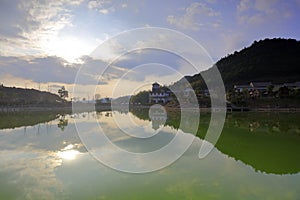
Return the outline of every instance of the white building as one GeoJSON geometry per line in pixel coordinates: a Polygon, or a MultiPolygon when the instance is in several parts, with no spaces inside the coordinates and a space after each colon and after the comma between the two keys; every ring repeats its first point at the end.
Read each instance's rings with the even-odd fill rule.
{"type": "Polygon", "coordinates": [[[149,94],[149,103],[166,103],[171,100],[170,90],[166,90],[162,89],[158,83],[156,82],[152,84],[152,90],[149,94]]]}

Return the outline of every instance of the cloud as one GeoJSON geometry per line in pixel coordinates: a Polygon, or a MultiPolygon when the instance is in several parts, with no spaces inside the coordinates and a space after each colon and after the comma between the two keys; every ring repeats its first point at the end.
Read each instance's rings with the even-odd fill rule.
{"type": "Polygon", "coordinates": [[[206,0],[207,2],[212,4],[217,2],[215,1],[217,0],[206,0]]]}
{"type": "Polygon", "coordinates": [[[244,47],[247,45],[248,40],[245,34],[229,32],[227,33],[223,33],[222,36],[224,43],[224,48],[223,46],[224,52],[231,53],[244,47]]]}
{"type": "Polygon", "coordinates": [[[108,14],[109,12],[109,10],[107,9],[102,9],[98,12],[100,12],[104,14],[108,14]]]}
{"type": "Polygon", "coordinates": [[[89,7],[87,8],[98,11],[103,14],[108,14],[112,12],[115,12],[115,7],[124,7],[122,6],[127,4],[116,5],[118,4],[113,3],[113,1],[111,0],[91,0],[93,1],[89,1],[87,6],[89,7]]]}
{"type": "Polygon", "coordinates": [[[255,3],[255,7],[257,10],[264,11],[271,9],[274,5],[278,3],[278,0],[256,0],[255,3]]]}
{"type": "MultiPolygon", "coordinates": [[[[161,78],[167,76],[173,76],[174,72],[178,70],[177,59],[181,59],[177,55],[169,54],[163,51],[153,51],[148,50],[141,52],[137,52],[126,56],[125,60],[121,58],[112,63],[99,59],[87,56],[81,58],[83,64],[69,64],[63,59],[55,56],[35,57],[0,56],[0,71],[5,85],[9,83],[6,79],[12,79],[15,81],[12,85],[16,84],[16,80],[21,83],[22,81],[26,84],[33,85],[37,83],[48,84],[48,87],[54,88],[61,87],[61,84],[67,84],[71,85],[75,83],[81,85],[99,85],[111,87],[110,84],[121,79],[125,79],[133,81],[137,83],[149,79],[149,77],[161,78]],[[150,64],[137,71],[135,68],[136,66],[154,62],[159,63],[159,65],[164,63],[168,66],[171,66],[174,71],[166,69],[161,69],[155,64],[150,64]],[[149,54],[145,54],[145,52],[152,52],[149,54]],[[126,76],[121,77],[126,74],[126,76]]],[[[175,82],[178,78],[177,75],[175,80],[171,80],[175,82]]]]}
{"type": "Polygon", "coordinates": [[[182,16],[177,16],[171,15],[167,16],[167,21],[168,23],[182,29],[200,30],[199,29],[199,27],[204,24],[199,23],[198,18],[198,16],[211,17],[215,17],[221,15],[219,14],[221,13],[217,12],[211,8],[207,7],[205,4],[197,2],[195,2],[185,9],[185,14],[182,16]]]}
{"type": "Polygon", "coordinates": [[[106,5],[111,3],[111,0],[91,0],[93,1],[89,1],[88,4],[88,8],[91,9],[95,9],[104,7],[106,5]]]}
{"type": "Polygon", "coordinates": [[[241,0],[237,7],[238,12],[242,12],[248,10],[249,9],[251,5],[251,1],[249,0],[241,0]]]}
{"type": "Polygon", "coordinates": [[[80,4],[83,0],[68,1],[64,0],[50,1],[37,1],[5,0],[1,2],[0,11],[0,44],[1,46],[0,55],[23,55],[27,53],[37,54],[42,52],[40,45],[41,41],[49,39],[57,34],[63,28],[72,24],[72,18],[73,16],[67,7],[76,6],[80,4]]]}
{"type": "Polygon", "coordinates": [[[49,87],[54,88],[61,88],[62,86],[61,85],[53,84],[54,85],[49,85],[49,87]]]}
{"type": "Polygon", "coordinates": [[[77,69],[73,67],[67,67],[63,65],[65,61],[57,57],[39,57],[35,58],[9,57],[0,57],[1,66],[0,67],[2,74],[10,74],[14,76],[23,78],[31,80],[35,82],[42,82],[40,83],[52,82],[73,83],[75,75],[76,75],[77,69]]]}
{"type": "Polygon", "coordinates": [[[257,0],[253,1],[247,0],[241,0],[239,4],[237,6],[238,22],[241,24],[254,25],[261,25],[271,21],[280,22],[292,16],[292,12],[290,8],[286,3],[286,1],[280,0],[257,0]]]}
{"type": "MultiPolygon", "coordinates": [[[[91,58],[85,60],[83,65],[78,64],[66,65],[66,61],[60,58],[54,56],[42,57],[12,57],[14,56],[8,57],[0,56],[0,68],[1,74],[6,75],[10,75],[14,77],[22,78],[27,80],[31,80],[38,83],[47,83],[52,82],[70,84],[74,84],[75,80],[79,68],[83,66],[88,69],[89,73],[81,74],[81,80],[80,84],[89,84],[97,82],[98,75],[104,69],[107,64],[100,60],[95,60],[91,58]]],[[[106,84],[106,81],[101,81],[97,84],[106,84]]]]}

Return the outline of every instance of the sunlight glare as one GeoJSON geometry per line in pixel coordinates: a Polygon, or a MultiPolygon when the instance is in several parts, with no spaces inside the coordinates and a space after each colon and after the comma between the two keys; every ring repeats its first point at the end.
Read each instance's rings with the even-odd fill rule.
{"type": "Polygon", "coordinates": [[[75,150],[68,150],[64,151],[60,151],[57,153],[60,158],[67,160],[74,160],[77,156],[79,153],[79,151],[75,150]]]}
{"type": "Polygon", "coordinates": [[[61,38],[55,38],[43,43],[42,45],[44,50],[51,55],[54,55],[62,58],[71,63],[76,63],[78,58],[79,58],[84,55],[89,55],[91,52],[95,47],[87,42],[74,37],[65,37],[61,38]]]}

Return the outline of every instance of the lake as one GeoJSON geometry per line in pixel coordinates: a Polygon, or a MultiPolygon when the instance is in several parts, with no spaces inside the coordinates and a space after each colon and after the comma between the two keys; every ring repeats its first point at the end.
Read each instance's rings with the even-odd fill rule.
{"type": "MultiPolygon", "coordinates": [[[[37,112],[33,113],[18,113],[0,114],[0,199],[152,199],[300,199],[300,113],[257,113],[251,112],[227,114],[223,131],[214,149],[204,159],[199,159],[198,154],[209,124],[210,113],[201,113],[200,120],[191,117],[189,124],[200,122],[196,136],[189,134],[189,126],[180,127],[180,113],[174,112],[168,113],[167,118],[154,119],[148,116],[148,111],[143,109],[135,109],[130,112],[112,111],[66,114],[37,112]],[[125,158],[101,147],[102,141],[94,140],[99,125],[109,140],[117,147],[133,153],[145,153],[155,151],[162,148],[173,140],[178,133],[183,140],[193,138],[192,144],[182,156],[170,165],[154,172],[137,174],[127,173],[110,168],[95,155],[96,149],[92,145],[98,144],[100,149],[98,153],[108,155],[115,166],[122,168],[132,163],[124,163],[125,158]],[[85,127],[89,133],[77,134],[78,127],[85,127]],[[89,143],[88,148],[83,144],[89,143]]],[[[169,156],[163,155],[144,163],[146,167],[154,165],[169,156]]],[[[177,143],[172,150],[179,148],[181,143],[177,143]]]]}

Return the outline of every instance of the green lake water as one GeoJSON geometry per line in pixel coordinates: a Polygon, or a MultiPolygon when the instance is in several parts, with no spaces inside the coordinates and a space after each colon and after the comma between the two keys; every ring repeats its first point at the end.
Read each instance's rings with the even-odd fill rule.
{"type": "MultiPolygon", "coordinates": [[[[73,114],[41,113],[20,113],[0,114],[0,199],[6,200],[13,199],[160,199],[300,199],[300,113],[255,113],[251,112],[227,114],[223,131],[214,149],[203,159],[198,158],[199,150],[209,125],[210,115],[201,113],[198,132],[195,137],[189,133],[189,126],[183,126],[179,133],[180,121],[180,113],[173,112],[169,113],[165,123],[149,119],[147,110],[134,110],[130,112],[97,112],[73,114]],[[143,174],[135,174],[120,172],[104,165],[93,156],[82,143],[76,129],[77,125],[89,127],[90,132],[96,132],[100,125],[108,138],[117,146],[130,152],[145,153],[162,148],[167,144],[178,134],[184,134],[184,137],[194,137],[193,143],[183,155],[172,164],[160,170],[143,174]],[[123,131],[139,135],[156,134],[151,137],[143,139],[132,138],[123,131]],[[135,123],[136,127],[128,123],[128,119],[135,123]]],[[[188,121],[189,124],[196,123],[200,119],[191,117],[188,121]]],[[[116,162],[123,160],[117,155],[111,155],[116,162]]]]}

